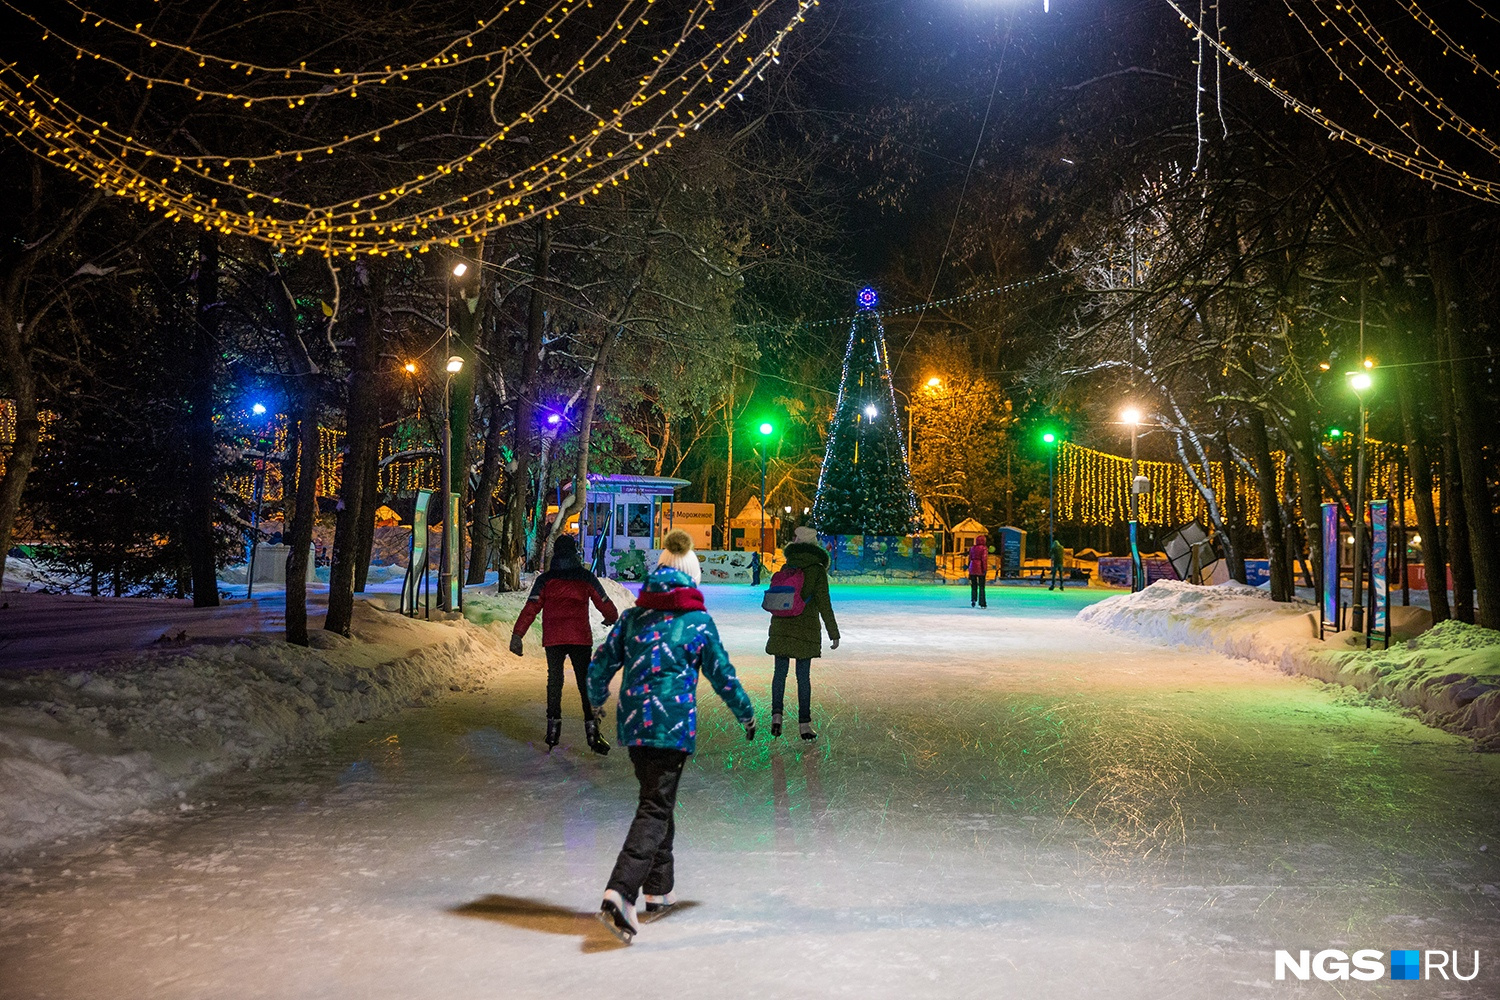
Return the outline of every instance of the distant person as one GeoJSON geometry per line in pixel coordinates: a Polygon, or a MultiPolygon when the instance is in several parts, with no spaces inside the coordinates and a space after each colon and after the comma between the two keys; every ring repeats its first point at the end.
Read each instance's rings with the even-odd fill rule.
{"type": "Polygon", "coordinates": [[[641,927],[636,913],[637,894],[645,893],[645,920],[660,918],[676,904],[673,849],[675,800],[684,763],[696,746],[696,683],[701,673],[745,728],[746,740],[755,738],[754,706],[738,680],[699,590],[700,568],[689,534],[677,528],[664,538],[665,547],[635,606],[626,611],[592,659],[588,687],[594,705],[602,707],[608,698],[611,679],[622,670],[616,714],[619,742],[627,748],[639,785],[638,808],[603,895],[598,918],[620,941],[629,944],[641,927]]]}
{"type": "Polygon", "coordinates": [[[763,606],[772,613],[766,652],[775,658],[772,688],[771,735],[775,737],[781,734],[785,686],[791,661],[795,659],[799,707],[799,731],[802,740],[815,740],[817,735],[811,727],[810,661],[821,656],[822,629],[826,627],[832,650],[839,647],[839,631],[831,605],[828,579],[829,555],[818,543],[813,528],[802,526],[795,529],[793,541],[784,548],[785,565],[773,575],[763,606]]]}
{"type": "Polygon", "coordinates": [[[971,607],[987,608],[985,587],[988,570],[988,551],[986,536],[979,536],[970,548],[968,556],[968,574],[971,587],[971,607]]]}
{"type": "Polygon", "coordinates": [[[565,534],[556,538],[549,569],[537,577],[513,629],[509,650],[520,657],[523,651],[523,638],[538,613],[542,614],[543,642],[548,668],[545,742],[549,752],[561,741],[561,695],[564,682],[563,669],[565,659],[570,659],[582,703],[586,740],[591,750],[600,755],[609,753],[609,745],[599,734],[599,723],[590,701],[587,686],[588,666],[594,643],[589,617],[589,603],[602,613],[606,626],[617,622],[620,613],[605,593],[597,577],[580,563],[575,537],[565,534]]]}
{"type": "Polygon", "coordinates": [[[1051,564],[1050,569],[1051,581],[1049,585],[1049,591],[1053,590],[1053,584],[1060,591],[1065,589],[1063,581],[1065,576],[1064,569],[1065,551],[1060,541],[1054,538],[1050,548],[1050,556],[1051,564]]]}
{"type": "Polygon", "coordinates": [[[759,587],[761,579],[762,569],[762,560],[759,552],[754,552],[751,557],[749,569],[752,575],[752,587],[759,587]]]}

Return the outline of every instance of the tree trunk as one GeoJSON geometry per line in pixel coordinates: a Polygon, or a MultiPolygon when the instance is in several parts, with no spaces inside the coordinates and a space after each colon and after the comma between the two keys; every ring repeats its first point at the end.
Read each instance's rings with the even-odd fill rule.
{"type": "Polygon", "coordinates": [[[1429,247],[1434,301],[1436,305],[1436,335],[1443,346],[1449,370],[1454,443],[1462,479],[1462,499],[1468,530],[1470,561],[1477,590],[1477,625],[1500,630],[1500,561],[1497,557],[1493,502],[1483,450],[1478,407],[1473,389],[1468,346],[1459,342],[1462,336],[1459,277],[1452,242],[1443,235],[1438,218],[1429,220],[1429,247]]]}
{"type": "Polygon", "coordinates": [[[551,528],[539,565],[543,565],[550,556],[552,545],[566,523],[575,513],[580,514],[586,509],[591,429],[600,387],[608,359],[622,331],[617,327],[606,334],[591,367],[580,424],[577,461],[575,466],[573,491],[564,501],[551,528]]]}
{"type": "Polygon", "coordinates": [[[1219,436],[1224,483],[1223,495],[1220,500],[1230,544],[1226,546],[1227,569],[1231,578],[1239,583],[1248,583],[1244,555],[1248,548],[1245,544],[1240,492],[1237,484],[1238,474],[1229,440],[1227,428],[1221,428],[1219,436]]]}
{"type": "Polygon", "coordinates": [[[373,553],[375,522],[375,512],[379,506],[379,439],[377,434],[375,457],[366,471],[364,481],[363,506],[365,513],[357,524],[358,532],[355,539],[356,552],[354,592],[363,592],[367,586],[369,568],[373,553]]]}
{"type": "Polygon", "coordinates": [[[1324,578],[1322,525],[1321,512],[1322,496],[1318,466],[1319,454],[1316,428],[1311,419],[1313,402],[1310,397],[1303,404],[1308,407],[1308,414],[1295,416],[1293,426],[1294,446],[1292,450],[1297,469],[1299,503],[1301,507],[1301,521],[1310,556],[1314,588],[1322,587],[1324,578]]]}
{"type": "Polygon", "coordinates": [[[309,645],[307,602],[307,582],[309,574],[309,557],[316,514],[316,497],[319,457],[317,392],[311,372],[299,379],[296,452],[295,499],[285,536],[289,549],[286,564],[286,600],[285,637],[289,643],[305,646],[309,645]]]}
{"type": "Polygon", "coordinates": [[[1422,555],[1431,611],[1435,623],[1451,618],[1442,539],[1433,500],[1434,479],[1424,430],[1417,411],[1412,383],[1417,376],[1412,368],[1402,366],[1394,369],[1405,440],[1410,486],[1416,512],[1418,529],[1423,540],[1422,555]]]}
{"type": "Polygon", "coordinates": [[[1290,555],[1287,547],[1281,507],[1281,499],[1276,490],[1276,466],[1272,459],[1267,428],[1263,412],[1257,407],[1251,407],[1248,420],[1257,473],[1256,482],[1261,509],[1261,529],[1268,555],[1271,597],[1274,602],[1290,602],[1295,595],[1290,555]]]}
{"type": "Polygon", "coordinates": [[[543,351],[546,314],[546,292],[550,263],[550,223],[544,218],[539,224],[528,316],[526,349],[523,358],[520,384],[515,394],[514,418],[514,467],[509,474],[506,504],[507,529],[505,533],[506,548],[500,574],[501,589],[518,590],[527,555],[525,521],[530,499],[531,455],[535,414],[535,398],[539,388],[537,381],[543,351]]]}
{"type": "MultiPolygon", "coordinates": [[[[1436,367],[1438,387],[1438,408],[1443,421],[1442,456],[1442,513],[1446,528],[1444,549],[1449,560],[1453,582],[1452,601],[1452,617],[1467,623],[1474,623],[1473,578],[1466,511],[1462,498],[1463,492],[1462,476],[1456,448],[1451,399],[1451,383],[1446,365],[1441,363],[1436,367]]],[[[1441,338],[1437,338],[1440,360],[1446,356],[1441,338]]]]}
{"type": "Polygon", "coordinates": [[[219,304],[219,246],[216,234],[206,233],[199,238],[196,290],[197,301],[189,357],[191,377],[188,402],[186,506],[184,539],[191,568],[194,607],[210,607],[219,605],[214,537],[216,456],[213,416],[221,311],[219,304]]]}
{"type": "Polygon", "coordinates": [[[12,537],[26,483],[36,458],[40,433],[36,377],[16,315],[8,303],[0,315],[0,343],[4,349],[3,360],[9,372],[9,381],[15,408],[15,438],[10,453],[3,458],[4,474],[0,478],[0,580],[4,575],[7,555],[12,544],[12,537]]]}
{"type": "Polygon", "coordinates": [[[349,318],[354,344],[348,394],[345,447],[340,486],[340,508],[336,519],[325,630],[348,636],[351,625],[361,526],[364,520],[373,519],[374,511],[365,504],[370,469],[377,464],[380,429],[378,402],[383,333],[375,313],[372,276],[367,276],[355,283],[364,285],[349,318]]]}
{"type": "Polygon", "coordinates": [[[495,544],[491,521],[493,495],[498,484],[502,457],[502,405],[498,393],[490,389],[485,392],[487,423],[483,461],[472,507],[472,536],[469,568],[466,582],[471,585],[483,583],[486,569],[495,544]]]}

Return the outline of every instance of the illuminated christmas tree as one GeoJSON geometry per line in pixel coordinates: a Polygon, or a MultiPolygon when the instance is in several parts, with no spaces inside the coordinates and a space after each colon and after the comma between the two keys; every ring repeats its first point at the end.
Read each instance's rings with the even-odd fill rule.
{"type": "Polygon", "coordinates": [[[913,531],[919,520],[920,506],[912,486],[896,406],[883,327],[875,310],[876,292],[868,287],[858,294],[858,310],[853,322],[844,360],[840,387],[812,513],[813,523],[819,532],[830,535],[904,535],[913,531]]]}

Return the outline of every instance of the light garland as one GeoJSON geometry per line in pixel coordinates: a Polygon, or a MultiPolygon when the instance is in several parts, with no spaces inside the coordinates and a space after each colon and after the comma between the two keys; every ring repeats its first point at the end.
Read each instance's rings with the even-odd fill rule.
{"type": "MultiPolygon", "coordinates": [[[[781,44],[819,0],[801,0],[767,45],[745,55],[755,23],[784,0],[768,0],[710,46],[695,43],[717,9],[713,0],[699,0],[684,17],[676,38],[652,57],[653,67],[637,78],[634,93],[607,114],[596,114],[569,93],[575,82],[612,59],[636,26],[647,25],[653,0],[623,0],[615,32],[599,38],[564,72],[548,74],[537,67],[530,52],[545,40],[562,38],[545,12],[513,46],[459,56],[453,46],[470,47],[495,18],[425,60],[379,71],[347,74],[350,81],[325,92],[282,92],[254,97],[193,87],[191,77],[174,84],[206,97],[242,102],[286,101],[294,108],[307,100],[357,96],[359,86],[382,86],[406,75],[480,63],[495,64],[482,77],[384,127],[296,149],[185,155],[154,147],[72,107],[38,79],[22,76],[13,63],[0,65],[0,104],[8,134],[31,152],[120,197],[129,198],[174,220],[262,240],[284,250],[353,256],[421,253],[546,214],[615,186],[737,97],[779,59],[781,44]],[[491,110],[517,62],[524,63],[546,88],[543,96],[463,152],[385,188],[318,204],[259,188],[251,181],[259,163],[330,156],[357,143],[382,141],[382,132],[401,127],[456,100],[492,91],[491,110]],[[465,173],[520,128],[534,123],[560,103],[592,117],[593,124],[544,157],[509,173],[464,188],[465,173]],[[249,206],[258,199],[267,207],[259,211],[249,206]]],[[[302,67],[269,67],[229,62],[229,67],[284,79],[321,78],[302,67]]],[[[162,41],[72,4],[88,20],[129,33],[154,48],[162,41]]],[[[112,62],[131,81],[136,71],[74,41],[68,43],[78,55],[112,62]]],[[[222,67],[228,60],[179,45],[181,52],[222,67]]],[[[562,18],[580,8],[580,0],[567,0],[548,7],[562,18]]],[[[54,30],[34,15],[26,15],[52,38],[54,30]]]]}
{"type": "MultiPolygon", "coordinates": [[[[1230,47],[1187,14],[1177,0],[1164,0],[1202,44],[1206,43],[1225,61],[1281,100],[1285,107],[1312,120],[1328,130],[1329,138],[1346,142],[1426,182],[1486,201],[1500,204],[1500,181],[1474,177],[1468,172],[1448,164],[1410,134],[1410,122],[1400,123],[1352,80],[1352,73],[1370,61],[1366,55],[1359,65],[1352,68],[1339,64],[1334,46],[1318,46],[1339,70],[1341,80],[1348,80],[1375,109],[1375,116],[1391,123],[1414,147],[1410,150],[1401,150],[1367,137],[1337,121],[1317,107],[1298,98],[1233,53],[1230,47]]],[[[1398,60],[1387,65],[1373,64],[1369,67],[1400,87],[1414,88],[1432,98],[1436,97],[1398,60]]],[[[1487,151],[1488,137],[1451,111],[1443,101],[1438,108],[1451,117],[1448,123],[1439,123],[1438,131],[1448,128],[1487,151]]],[[[1319,38],[1287,0],[1289,16],[1298,20],[1315,41],[1319,38]]],[[[1379,35],[1366,20],[1361,36],[1379,35]]],[[[1351,10],[1347,2],[1338,5],[1341,12],[1351,10]]],[[[1417,99],[1431,113],[1428,102],[1417,99]]]]}
{"type": "MultiPolygon", "coordinates": [[[[1058,446],[1057,464],[1058,518],[1061,522],[1093,526],[1116,526],[1128,522],[1130,509],[1131,459],[1066,442],[1058,446]]],[[[1208,504],[1180,462],[1139,461],[1140,474],[1150,479],[1151,491],[1139,497],[1139,520],[1144,526],[1174,528],[1192,521],[1209,524],[1208,504]]],[[[1369,497],[1398,499],[1404,479],[1405,449],[1399,444],[1368,440],[1369,497]]],[[[1259,493],[1254,483],[1241,469],[1236,478],[1235,506],[1247,527],[1258,527],[1262,514],[1259,493]]],[[[1274,452],[1272,457],[1276,470],[1276,494],[1286,499],[1300,518],[1300,495],[1288,495],[1285,452],[1274,452]]],[[[1340,460],[1341,482],[1348,496],[1354,496],[1353,444],[1332,446],[1340,460]]],[[[1209,462],[1208,482],[1223,512],[1227,486],[1222,462],[1209,462]]],[[[1405,498],[1407,525],[1416,525],[1415,505],[1408,488],[1405,498]]],[[[1194,464],[1196,474],[1203,476],[1202,465],[1194,464]]]]}

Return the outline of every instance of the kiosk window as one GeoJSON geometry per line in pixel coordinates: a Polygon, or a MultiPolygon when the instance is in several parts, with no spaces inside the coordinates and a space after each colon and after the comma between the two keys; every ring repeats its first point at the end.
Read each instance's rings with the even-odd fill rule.
{"type": "Polygon", "coordinates": [[[628,505],[627,536],[631,538],[651,538],[651,504],[644,504],[632,503],[628,505]]]}

